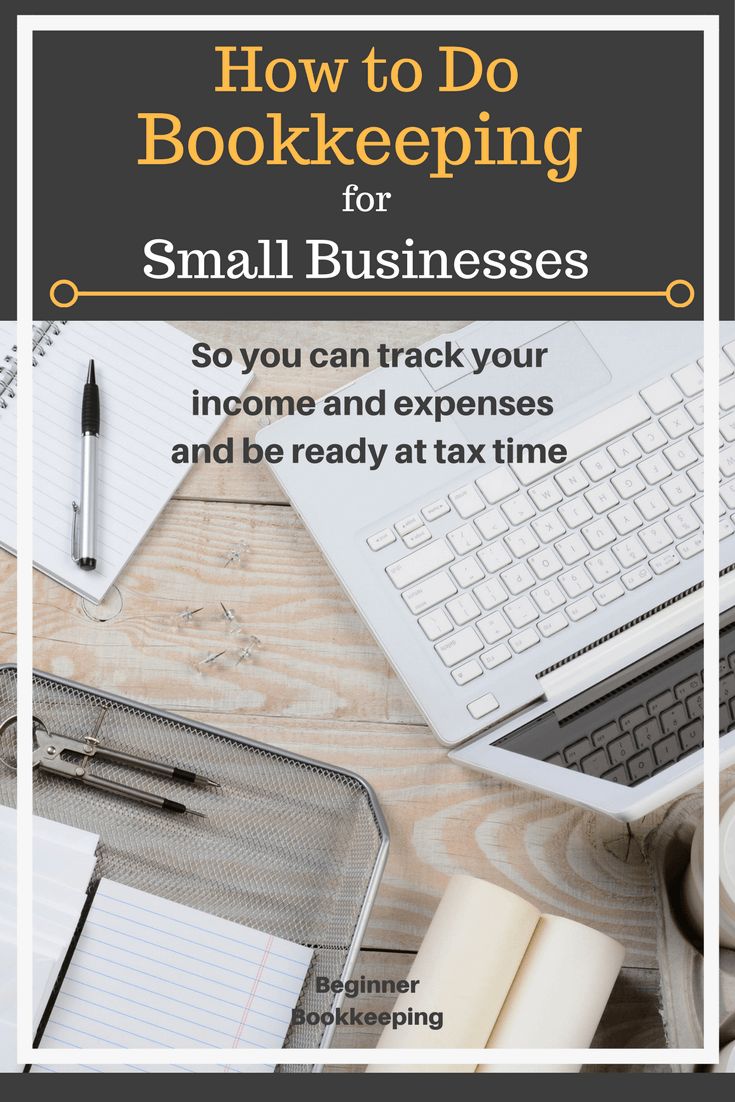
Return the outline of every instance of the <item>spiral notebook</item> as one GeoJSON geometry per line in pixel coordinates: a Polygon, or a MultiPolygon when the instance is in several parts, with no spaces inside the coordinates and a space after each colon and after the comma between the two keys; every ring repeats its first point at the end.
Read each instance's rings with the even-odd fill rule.
{"type": "MultiPolygon", "coordinates": [[[[102,599],[187,473],[188,465],[171,462],[173,444],[208,442],[225,419],[224,415],[192,416],[191,393],[194,386],[214,395],[242,394],[246,384],[236,363],[227,369],[203,370],[192,365],[192,338],[163,322],[108,322],[60,321],[34,324],[34,561],[37,568],[97,604],[102,599]],[[83,572],[71,559],[72,503],[79,495],[81,396],[90,358],[94,358],[102,405],[98,483],[98,570],[83,572]]],[[[16,431],[15,400],[16,386],[15,323],[0,323],[0,531],[0,546],[16,553],[16,431]]]]}

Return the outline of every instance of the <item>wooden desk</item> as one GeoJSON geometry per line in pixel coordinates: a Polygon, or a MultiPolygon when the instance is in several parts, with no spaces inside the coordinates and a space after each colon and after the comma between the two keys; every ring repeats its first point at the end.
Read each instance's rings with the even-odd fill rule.
{"type": "MultiPolygon", "coordinates": [[[[639,842],[658,820],[652,816],[630,827],[450,764],[266,468],[238,466],[194,468],[102,606],[95,607],[45,577],[36,574],[35,665],[41,669],[355,770],[374,785],[392,832],[389,861],[365,939],[357,974],[400,978],[407,972],[449,874],[463,872],[487,878],[526,897],[539,907],[595,926],[626,945],[626,965],[595,1043],[611,1046],[665,1044],[658,1010],[654,897],[639,842]],[[252,662],[237,663],[238,641],[252,633],[263,643],[252,662]],[[219,602],[234,610],[243,635],[232,635],[219,602]],[[248,545],[240,564],[226,562],[242,542],[248,545]],[[225,655],[206,667],[201,660],[224,649],[225,655]],[[180,613],[202,606],[189,623],[180,613]]],[[[459,321],[384,323],[339,322],[180,323],[185,332],[214,346],[374,346],[381,340],[407,346],[462,325],[459,321]]],[[[355,376],[350,370],[274,370],[257,372],[250,392],[323,394],[355,376]]],[[[0,552],[0,661],[14,661],[14,559],[0,552]]],[[[337,1046],[370,1046],[378,1033],[359,1028],[337,1032],[337,1046]]],[[[231,432],[254,435],[261,426],[240,416],[231,432]]]]}

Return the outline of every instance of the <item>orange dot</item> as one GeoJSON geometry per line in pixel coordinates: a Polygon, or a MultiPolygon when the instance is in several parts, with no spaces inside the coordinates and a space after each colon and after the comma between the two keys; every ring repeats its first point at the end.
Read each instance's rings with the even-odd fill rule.
{"type": "Polygon", "coordinates": [[[68,279],[59,279],[53,283],[50,289],[49,294],[50,299],[54,306],[63,309],[69,308],[76,304],[79,296],[79,290],[76,284],[72,281],[68,279]],[[58,293],[61,288],[68,288],[71,294],[70,299],[60,299],[58,293]]]}
{"type": "Polygon", "coordinates": [[[683,308],[687,307],[693,302],[695,295],[695,291],[693,285],[687,280],[678,279],[671,282],[667,287],[665,291],[665,295],[668,302],[673,308],[683,308]],[[682,288],[687,296],[683,299],[673,297],[677,288],[682,288]]]}

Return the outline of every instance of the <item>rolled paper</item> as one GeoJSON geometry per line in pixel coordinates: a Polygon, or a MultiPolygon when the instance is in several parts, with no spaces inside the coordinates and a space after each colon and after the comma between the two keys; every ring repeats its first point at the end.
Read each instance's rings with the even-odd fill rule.
{"type": "MultiPolygon", "coordinates": [[[[378,1043],[378,1049],[397,1048],[437,1049],[442,1048],[483,1048],[515,977],[539,918],[539,911],[523,899],[486,881],[463,875],[451,877],[408,976],[409,990],[398,997],[393,1010],[394,1021],[406,1022],[394,1028],[392,1023],[385,1027],[378,1043]],[[441,1026],[437,1028],[437,1015],[441,1015],[441,1026]]],[[[474,1070],[472,1065],[449,1065],[402,1064],[398,1065],[368,1065],[367,1072],[465,1072],[474,1070]]]]}
{"type": "MultiPolygon", "coordinates": [[[[487,1049],[544,1048],[589,1048],[623,963],[625,949],[617,941],[585,925],[558,916],[542,915],[487,1043],[487,1049]]],[[[480,1064],[477,1072],[578,1072],[581,1065],[524,1065],[480,1064]]]]}

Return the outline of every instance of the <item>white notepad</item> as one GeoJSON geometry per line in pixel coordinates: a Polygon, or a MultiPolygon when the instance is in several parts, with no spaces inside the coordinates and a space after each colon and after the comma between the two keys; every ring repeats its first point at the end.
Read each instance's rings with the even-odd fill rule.
{"type": "MultiPolygon", "coordinates": [[[[190,468],[170,462],[174,443],[208,442],[224,420],[224,416],[193,416],[190,411],[192,389],[218,395],[241,394],[246,384],[237,364],[225,369],[203,369],[192,366],[192,338],[162,322],[75,322],[39,324],[35,327],[36,351],[34,374],[34,557],[37,568],[96,603],[102,599],[190,468]],[[98,569],[84,572],[71,560],[72,501],[78,500],[80,476],[80,425],[82,392],[90,358],[94,359],[101,403],[98,488],[98,569]]],[[[14,393],[14,323],[0,323],[0,546],[16,551],[16,425],[14,393]]]]}
{"type": "MultiPolygon", "coordinates": [[[[33,874],[33,1018],[35,1028],[39,1025],[87,901],[87,889],[96,864],[97,835],[53,821],[33,816],[34,863],[33,874]]],[[[16,1058],[16,955],[17,951],[16,900],[16,849],[17,821],[15,809],[0,806],[0,1072],[23,1071],[16,1058]]]]}
{"type": "MultiPolygon", "coordinates": [[[[43,1035],[40,1047],[75,1048],[281,1048],[313,954],[311,949],[102,878],[43,1035]]],[[[58,1065],[52,1068],[38,1063],[33,1071],[222,1071],[213,1065],[147,1066],[58,1065]]],[[[271,1071],[272,1065],[229,1065],[231,1071],[271,1071]]]]}

